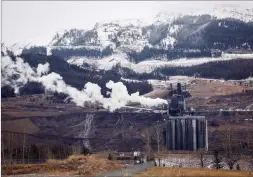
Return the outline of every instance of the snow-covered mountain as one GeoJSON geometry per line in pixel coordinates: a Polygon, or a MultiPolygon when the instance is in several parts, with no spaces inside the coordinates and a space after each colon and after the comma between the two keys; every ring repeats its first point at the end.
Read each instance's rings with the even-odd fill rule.
{"type": "Polygon", "coordinates": [[[129,68],[137,72],[152,72],[156,67],[167,66],[189,66],[203,63],[211,61],[235,59],[236,58],[252,58],[253,42],[253,8],[249,7],[248,8],[237,6],[224,6],[220,5],[219,7],[203,9],[194,9],[184,12],[162,12],[157,15],[152,22],[149,23],[139,19],[131,19],[116,21],[96,23],[92,29],[74,29],[57,32],[48,46],[40,46],[30,45],[30,47],[23,47],[22,54],[32,53],[36,53],[59,56],[70,63],[81,67],[94,66],[100,69],[110,70],[114,66],[118,64],[124,67],[129,68]],[[235,55],[226,53],[237,53],[235,55]]]}
{"type": "Polygon", "coordinates": [[[208,4],[208,2],[205,2],[205,7],[191,7],[191,9],[187,8],[189,7],[184,7],[188,9],[187,10],[179,12],[177,9],[169,11],[163,11],[157,14],[154,20],[153,21],[166,23],[167,22],[171,22],[176,18],[181,17],[187,15],[195,15],[200,16],[198,15],[208,14],[218,19],[231,18],[238,19],[247,22],[252,21],[253,17],[253,8],[248,6],[248,7],[243,4],[240,5],[226,2],[218,4],[208,4]]]}
{"type": "Polygon", "coordinates": [[[78,29],[73,29],[66,31],[61,35],[57,33],[54,37],[50,44],[50,45],[55,46],[74,46],[101,47],[101,48],[109,46],[118,47],[117,45],[121,45],[121,47],[128,46],[126,47],[133,46],[131,47],[137,46],[134,49],[144,46],[148,43],[148,35],[142,35],[142,30],[145,26],[141,20],[123,20],[121,21],[114,21],[106,23],[96,23],[93,29],[88,30],[78,29]]]}
{"type": "Polygon", "coordinates": [[[211,21],[228,18],[240,20],[247,22],[253,21],[253,7],[244,8],[246,7],[230,4],[223,5],[221,4],[212,8],[203,8],[199,9],[193,8],[193,9],[181,12],[173,12],[173,10],[168,12],[160,12],[153,20],[153,22],[145,22],[145,20],[135,19],[129,19],[107,22],[96,23],[92,29],[71,29],[71,30],[62,32],[61,34],[57,33],[53,38],[49,45],[56,46],[77,46],[81,45],[94,46],[99,46],[104,47],[110,45],[117,45],[123,48],[126,47],[131,50],[132,49],[136,50],[141,49],[146,45],[154,47],[157,46],[165,48],[173,45],[178,37],[178,33],[184,28],[189,28],[189,26],[195,26],[187,35],[198,32],[208,26],[211,21]]]}

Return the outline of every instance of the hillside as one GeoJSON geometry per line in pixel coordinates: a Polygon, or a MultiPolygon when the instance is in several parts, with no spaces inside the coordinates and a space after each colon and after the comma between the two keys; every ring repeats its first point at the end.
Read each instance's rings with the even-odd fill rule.
{"type": "Polygon", "coordinates": [[[162,67],[155,70],[154,72],[169,76],[181,75],[192,76],[199,76],[205,78],[219,79],[232,80],[236,80],[245,79],[253,76],[253,60],[251,59],[237,59],[235,60],[224,61],[220,61],[205,63],[203,64],[190,67],[162,67]]]}
{"type": "Polygon", "coordinates": [[[125,78],[136,80],[142,80],[155,79],[162,80],[169,79],[168,75],[169,76],[187,76],[208,78],[217,79],[233,80],[246,79],[253,76],[252,69],[253,71],[253,55],[251,59],[241,59],[227,60],[207,62],[202,64],[191,66],[185,66],[187,67],[180,66],[160,65],[160,67],[154,68],[151,72],[145,73],[147,72],[139,73],[138,71],[134,71],[126,67],[120,65],[118,64],[111,68],[119,73],[118,74],[125,78]]]}
{"type": "MultiPolygon", "coordinates": [[[[36,55],[23,55],[21,56],[31,67],[36,68],[40,62],[41,64],[48,63],[50,64],[50,72],[54,72],[60,74],[65,82],[69,85],[74,87],[80,90],[83,89],[85,83],[89,82],[96,83],[102,88],[101,92],[105,97],[108,90],[105,85],[110,79],[116,82],[120,81],[126,85],[129,93],[134,93],[138,91],[142,94],[148,93],[153,90],[152,86],[146,81],[150,79],[167,80],[170,78],[167,76],[177,76],[177,75],[208,78],[217,79],[233,80],[246,79],[250,77],[253,77],[252,73],[253,67],[253,59],[240,59],[220,61],[204,63],[202,64],[189,67],[175,67],[165,66],[158,68],[153,71],[149,73],[138,73],[130,69],[119,66],[121,65],[116,65],[110,70],[98,70],[91,66],[92,67],[81,68],[75,65],[70,64],[58,57],[54,56],[36,55]],[[137,80],[138,82],[134,81],[137,80]]],[[[44,89],[42,85],[38,83],[34,82],[29,82],[23,87],[19,90],[20,95],[29,94],[37,94],[44,93],[44,89]]],[[[8,97],[15,96],[14,90],[7,86],[2,86],[1,90],[2,98],[8,97]]]]}
{"type": "Polygon", "coordinates": [[[252,50],[253,38],[252,29],[253,31],[253,26],[252,22],[246,22],[236,19],[231,18],[221,19],[217,19],[207,14],[199,16],[191,16],[189,15],[176,18],[173,22],[161,23],[155,23],[148,25],[140,24],[136,22],[131,22],[124,24],[117,22],[103,23],[101,24],[97,23],[92,30],[73,29],[66,31],[61,35],[57,33],[50,44],[51,54],[60,56],[67,60],[74,56],[83,57],[101,58],[121,52],[125,53],[131,61],[138,62],[153,58],[163,58],[168,60],[180,58],[205,57],[220,56],[222,51],[230,49],[243,50],[247,51],[252,50]]]}
{"type": "Polygon", "coordinates": [[[173,22],[155,23],[146,26],[140,22],[138,23],[132,23],[120,24],[123,22],[115,22],[98,24],[89,32],[81,32],[75,29],[67,31],[61,36],[57,35],[51,43],[50,54],[62,57],[70,63],[84,68],[90,65],[94,66],[101,70],[109,70],[118,64],[123,67],[128,68],[139,73],[149,73],[160,67],[166,66],[181,67],[198,65],[212,61],[231,60],[240,58],[245,59],[252,59],[253,33],[253,26],[252,22],[247,22],[232,18],[218,19],[209,15],[193,16],[189,15],[176,18],[173,22]]]}

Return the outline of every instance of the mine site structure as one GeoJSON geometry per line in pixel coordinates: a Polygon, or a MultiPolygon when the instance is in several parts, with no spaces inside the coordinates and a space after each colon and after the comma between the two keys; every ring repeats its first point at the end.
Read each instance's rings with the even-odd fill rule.
{"type": "Polygon", "coordinates": [[[152,108],[142,108],[135,105],[131,106],[126,106],[127,111],[132,111],[140,113],[148,113],[163,114],[164,120],[160,123],[163,130],[163,138],[165,143],[165,147],[169,150],[176,150],[195,151],[199,149],[204,149],[208,152],[208,127],[206,115],[210,113],[217,113],[217,115],[227,112],[231,113],[235,112],[246,111],[253,111],[249,109],[240,110],[238,109],[233,110],[231,109],[208,109],[198,110],[191,108],[186,108],[186,98],[190,95],[186,88],[186,83],[183,88],[181,83],[177,83],[175,84],[170,84],[170,87],[168,89],[168,104],[160,107],[152,108]]]}
{"type": "Polygon", "coordinates": [[[171,98],[171,100],[169,106],[168,114],[172,116],[179,116],[184,114],[186,108],[185,107],[185,98],[183,94],[182,95],[182,91],[181,84],[179,83],[177,83],[177,93],[172,95],[171,98]]]}
{"type": "Polygon", "coordinates": [[[181,83],[177,83],[177,92],[171,96],[171,102],[170,102],[166,118],[166,121],[164,129],[164,137],[166,148],[169,150],[192,150],[203,149],[208,150],[208,132],[207,121],[205,116],[195,116],[193,111],[186,111],[185,98],[183,94],[182,95],[182,90],[181,83]]]}
{"type": "Polygon", "coordinates": [[[246,92],[252,92],[253,94],[253,80],[251,80],[243,84],[243,91],[246,92]]]}
{"type": "MultiPolygon", "coordinates": [[[[125,106],[130,110],[135,110],[135,112],[144,113],[150,112],[158,114],[162,114],[164,118],[164,122],[162,124],[163,137],[165,146],[168,150],[178,150],[195,151],[199,149],[203,149],[208,150],[208,131],[207,120],[205,116],[200,116],[194,115],[199,112],[191,108],[192,109],[186,110],[186,104],[185,97],[190,96],[186,89],[186,83],[183,88],[181,83],[176,83],[176,86],[170,83],[168,98],[169,96],[168,105],[163,105],[160,109],[144,108],[140,108],[132,106],[125,106]]],[[[207,112],[209,111],[205,110],[207,112]]]]}

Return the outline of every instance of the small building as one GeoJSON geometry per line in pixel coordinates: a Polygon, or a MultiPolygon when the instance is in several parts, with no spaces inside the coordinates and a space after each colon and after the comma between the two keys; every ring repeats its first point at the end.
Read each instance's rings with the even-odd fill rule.
{"type": "Polygon", "coordinates": [[[253,80],[250,80],[248,83],[248,88],[249,90],[253,90],[253,80]]]}
{"type": "Polygon", "coordinates": [[[140,156],[141,155],[140,151],[134,151],[133,154],[133,156],[140,156]]]}
{"type": "Polygon", "coordinates": [[[248,80],[250,81],[246,81],[243,85],[244,91],[247,92],[253,92],[253,80],[248,80]]]}

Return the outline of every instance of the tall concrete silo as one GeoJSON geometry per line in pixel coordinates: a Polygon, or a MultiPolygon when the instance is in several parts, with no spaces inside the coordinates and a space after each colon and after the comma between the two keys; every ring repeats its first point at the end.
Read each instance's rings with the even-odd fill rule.
{"type": "Polygon", "coordinates": [[[170,116],[167,120],[165,131],[165,140],[166,146],[168,150],[196,150],[202,148],[208,150],[208,144],[207,125],[207,121],[205,117],[203,116],[195,116],[186,115],[182,116],[170,116]]]}

